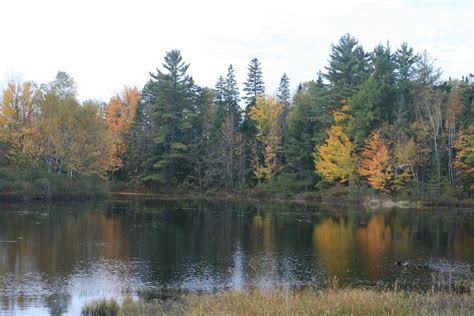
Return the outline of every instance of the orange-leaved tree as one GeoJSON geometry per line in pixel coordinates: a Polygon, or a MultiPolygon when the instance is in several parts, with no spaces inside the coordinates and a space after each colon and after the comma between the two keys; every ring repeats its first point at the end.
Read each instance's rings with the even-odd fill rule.
{"type": "Polygon", "coordinates": [[[377,190],[388,191],[388,186],[394,175],[393,168],[390,161],[390,155],[388,147],[386,144],[379,131],[372,133],[370,137],[365,141],[365,145],[362,152],[358,170],[360,175],[367,178],[368,183],[377,190]]]}
{"type": "Polygon", "coordinates": [[[344,126],[350,118],[350,116],[342,111],[348,110],[346,106],[344,106],[341,111],[334,112],[334,120],[335,122],[328,132],[328,135],[325,144],[315,147],[314,158],[314,162],[316,173],[320,175],[325,181],[330,182],[340,181],[342,183],[347,182],[355,170],[356,160],[353,153],[355,146],[351,141],[344,130],[344,126]]]}
{"type": "Polygon", "coordinates": [[[124,164],[124,159],[127,149],[127,144],[132,123],[135,117],[137,105],[140,97],[140,93],[136,87],[125,87],[121,93],[112,97],[107,105],[106,110],[111,149],[108,161],[109,170],[119,170],[124,164]]]}

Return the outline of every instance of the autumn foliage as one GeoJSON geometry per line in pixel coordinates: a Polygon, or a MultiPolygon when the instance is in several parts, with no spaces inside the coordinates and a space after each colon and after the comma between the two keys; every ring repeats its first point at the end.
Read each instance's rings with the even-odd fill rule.
{"type": "Polygon", "coordinates": [[[393,172],[393,168],[390,162],[390,156],[388,148],[381,136],[379,131],[375,132],[366,140],[364,148],[362,152],[358,170],[360,175],[367,178],[368,183],[377,190],[388,191],[388,185],[394,174],[393,172]]]}
{"type": "Polygon", "coordinates": [[[136,87],[125,87],[121,93],[111,98],[107,106],[106,111],[110,141],[110,155],[108,161],[108,166],[109,170],[116,170],[121,168],[124,164],[124,158],[127,151],[127,143],[132,123],[135,117],[137,105],[139,100],[140,94],[136,87]]]}
{"type": "Polygon", "coordinates": [[[280,122],[280,118],[283,112],[283,105],[277,101],[274,97],[258,97],[255,106],[250,110],[250,116],[255,123],[258,131],[257,136],[258,140],[263,143],[263,161],[256,161],[255,163],[254,172],[257,178],[271,179],[281,168],[281,163],[278,156],[282,147],[282,128],[280,122]]]}
{"type": "Polygon", "coordinates": [[[344,130],[343,126],[350,117],[345,113],[341,111],[337,111],[333,113],[335,122],[328,132],[326,141],[323,145],[315,147],[314,162],[316,172],[324,179],[328,182],[332,182],[339,181],[343,183],[348,181],[350,176],[353,174],[356,163],[356,159],[353,154],[355,146],[351,141],[344,130]]]}

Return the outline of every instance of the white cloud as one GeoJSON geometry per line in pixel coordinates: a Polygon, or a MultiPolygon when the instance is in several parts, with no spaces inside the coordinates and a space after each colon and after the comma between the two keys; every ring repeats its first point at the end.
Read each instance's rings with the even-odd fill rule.
{"type": "Polygon", "coordinates": [[[148,78],[148,72],[160,67],[166,51],[176,48],[181,50],[186,61],[191,63],[190,72],[199,84],[213,86],[219,75],[225,75],[228,64],[233,63],[241,89],[246,76],[247,64],[255,56],[262,62],[268,92],[274,92],[284,71],[288,73],[294,87],[300,82],[315,78],[317,71],[326,65],[331,43],[337,41],[342,34],[349,33],[359,38],[364,47],[370,51],[376,43],[389,40],[394,47],[405,41],[420,51],[426,49],[435,57],[447,76],[458,77],[473,70],[472,2],[428,1],[323,1],[215,1],[211,0],[170,2],[158,1],[76,1],[54,0],[36,1],[17,0],[0,2],[2,43],[0,51],[0,74],[19,73],[26,79],[44,82],[51,80],[59,69],[68,72],[79,82],[80,99],[96,98],[105,100],[125,85],[143,85],[148,78]]]}

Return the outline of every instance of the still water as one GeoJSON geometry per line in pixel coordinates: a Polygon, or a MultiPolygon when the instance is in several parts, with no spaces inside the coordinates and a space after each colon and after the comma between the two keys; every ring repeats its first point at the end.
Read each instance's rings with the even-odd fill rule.
{"type": "Polygon", "coordinates": [[[244,290],[253,287],[265,288],[322,285],[329,278],[336,276],[343,284],[366,285],[378,283],[425,284],[436,269],[463,269],[468,265],[474,265],[474,212],[467,210],[369,210],[359,207],[334,207],[329,205],[307,206],[287,204],[256,204],[189,201],[139,201],[115,200],[95,203],[37,204],[0,204],[0,313],[19,315],[79,314],[83,303],[95,298],[110,297],[149,288],[178,289],[197,291],[214,291],[224,289],[244,290]],[[414,272],[396,265],[399,260],[429,265],[429,269],[414,272]]]}

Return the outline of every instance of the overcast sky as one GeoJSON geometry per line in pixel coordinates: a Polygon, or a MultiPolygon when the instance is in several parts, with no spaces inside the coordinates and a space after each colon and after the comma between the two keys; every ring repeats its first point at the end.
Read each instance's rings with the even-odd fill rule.
{"type": "Polygon", "coordinates": [[[161,66],[165,51],[180,49],[185,61],[191,64],[188,71],[199,85],[213,87],[219,75],[225,75],[229,64],[234,65],[240,89],[246,77],[248,62],[256,56],[261,62],[268,94],[274,92],[284,71],[290,78],[293,91],[298,83],[315,78],[318,70],[323,70],[327,63],[331,45],[347,32],[357,37],[366,50],[372,50],[377,43],[389,40],[394,49],[404,40],[419,51],[428,50],[443,70],[445,77],[459,77],[473,71],[473,6],[471,0],[347,1],[332,0],[326,1],[297,0],[275,1],[241,0],[237,1],[211,0],[189,1],[105,0],[1,0],[0,5],[0,87],[12,76],[20,76],[24,80],[33,80],[40,83],[50,81],[60,69],[74,77],[79,86],[80,100],[91,99],[106,100],[125,85],[137,85],[140,89],[149,77],[148,73],[161,66]]]}

